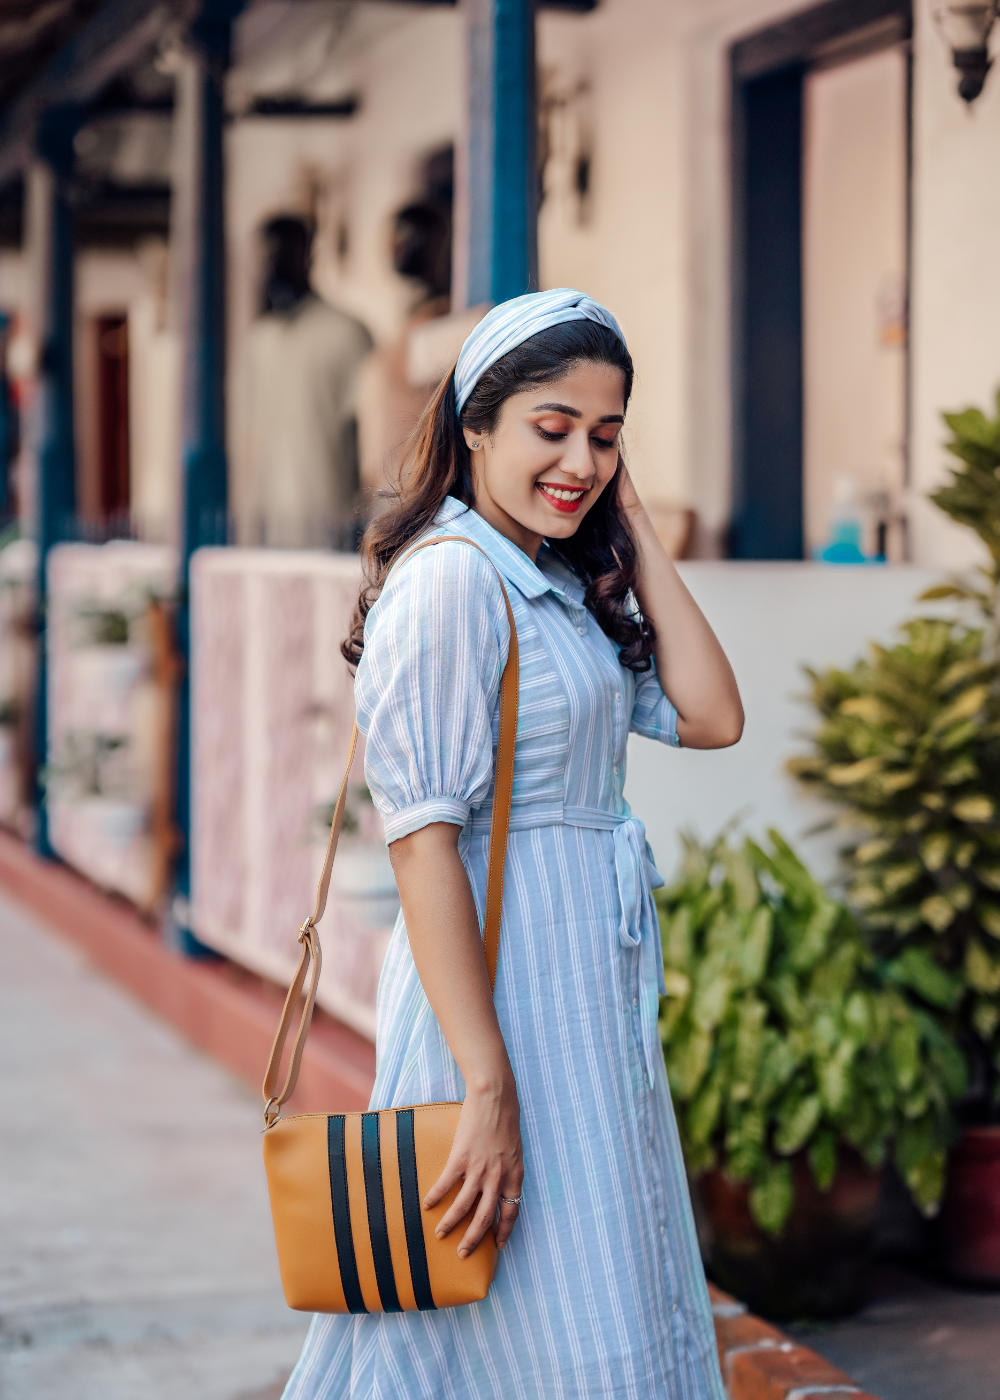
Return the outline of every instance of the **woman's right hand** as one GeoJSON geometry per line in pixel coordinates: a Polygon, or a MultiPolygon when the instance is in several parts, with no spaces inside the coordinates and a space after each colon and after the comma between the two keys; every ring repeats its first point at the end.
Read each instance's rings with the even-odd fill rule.
{"type": "Polygon", "coordinates": [[[502,1250],[518,1219],[519,1205],[501,1201],[500,1197],[519,1197],[524,1176],[519,1103],[513,1074],[508,1064],[501,1074],[476,1086],[468,1086],[451,1152],[443,1173],[424,1198],[425,1209],[435,1206],[458,1181],[463,1183],[458,1195],[436,1228],[437,1238],[443,1238],[475,1208],[475,1212],[458,1247],[459,1258],[465,1258],[476,1247],[493,1222],[499,1205],[500,1214],[496,1232],[497,1246],[502,1250]]]}

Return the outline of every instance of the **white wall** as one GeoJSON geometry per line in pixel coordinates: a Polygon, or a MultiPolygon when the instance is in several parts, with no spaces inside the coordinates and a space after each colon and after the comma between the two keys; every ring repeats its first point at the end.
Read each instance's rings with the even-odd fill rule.
{"type": "Polygon", "coordinates": [[[643,822],[660,869],[667,875],[677,867],[680,831],[692,828],[701,839],[713,839],[736,815],[744,815],[743,829],[758,835],[774,824],[797,847],[822,879],[832,877],[836,867],[837,833],[806,838],[804,833],[835,815],[834,809],[805,794],[798,783],[784,772],[785,760],[808,749],[803,735],[816,729],[817,715],[807,700],[808,680],[801,667],[848,666],[863,656],[870,641],[892,642],[898,623],[932,608],[915,604],[916,596],[936,578],[933,570],[910,567],[694,562],[680,565],[684,579],[715,630],[734,667],[746,714],[745,735],[736,747],[719,751],[675,750],[633,735],[625,796],[643,822]]]}

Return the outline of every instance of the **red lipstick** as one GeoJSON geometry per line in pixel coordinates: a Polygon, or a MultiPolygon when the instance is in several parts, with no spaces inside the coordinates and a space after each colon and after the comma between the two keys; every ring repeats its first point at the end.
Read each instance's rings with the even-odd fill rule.
{"type": "Polygon", "coordinates": [[[549,482],[537,482],[536,487],[550,505],[562,513],[576,513],[583,498],[587,493],[587,488],[579,488],[565,487],[549,482]],[[559,491],[560,495],[552,494],[559,491]]]}

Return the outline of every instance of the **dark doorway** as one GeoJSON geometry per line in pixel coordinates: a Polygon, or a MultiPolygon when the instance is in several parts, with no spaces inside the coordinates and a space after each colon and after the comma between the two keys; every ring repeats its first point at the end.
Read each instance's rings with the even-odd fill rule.
{"type": "Polygon", "coordinates": [[[128,323],[125,315],[105,315],[96,321],[98,381],[99,501],[101,515],[105,521],[118,521],[128,516],[130,504],[129,403],[128,323]]]}
{"type": "Polygon", "coordinates": [[[740,41],[732,49],[733,207],[733,502],[730,536],[730,555],[748,559],[800,559],[805,552],[804,511],[803,190],[805,84],[812,69],[841,63],[907,40],[912,29],[911,0],[831,0],[740,41]]]}

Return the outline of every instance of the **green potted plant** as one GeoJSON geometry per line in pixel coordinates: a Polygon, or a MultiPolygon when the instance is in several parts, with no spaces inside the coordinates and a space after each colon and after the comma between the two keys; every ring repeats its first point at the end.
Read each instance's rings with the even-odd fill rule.
{"type": "Polygon", "coordinates": [[[686,1161],[693,1180],[707,1263],[718,1283],[771,1317],[834,1315],[852,1310],[863,1302],[867,1256],[876,1217],[882,1163],[891,1152],[915,1199],[926,1213],[938,1206],[951,1124],[949,1104],[964,1089],[964,1063],[934,1017],[913,1006],[866,947],[851,913],[828,894],[773,830],[767,851],[750,839],[737,846],[724,836],[706,849],[688,837],[683,867],[677,883],[657,893],[663,941],[667,995],[662,1002],[661,1035],[686,1161]]]}
{"type": "Polygon", "coordinates": [[[870,945],[914,1003],[929,1012],[961,1049],[968,1066],[968,1088],[957,1112],[965,1131],[951,1158],[942,1237],[947,1261],[954,1272],[971,1280],[1000,1282],[1000,636],[1000,419],[972,410],[945,417],[953,435],[947,446],[959,463],[933,501],[957,521],[974,528],[987,547],[989,561],[973,579],[956,579],[926,592],[924,600],[954,599],[961,607],[953,620],[922,618],[907,623],[896,646],[876,647],[850,670],[812,673],[812,698],[822,718],[810,753],[793,761],[790,768],[807,785],[842,808],[849,901],[858,914],[870,945]]]}

